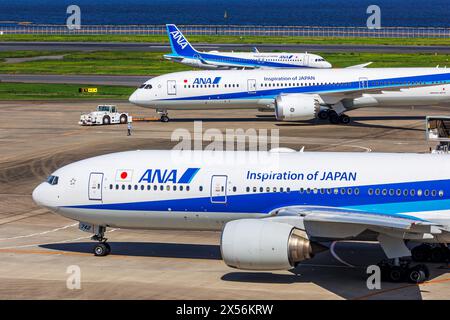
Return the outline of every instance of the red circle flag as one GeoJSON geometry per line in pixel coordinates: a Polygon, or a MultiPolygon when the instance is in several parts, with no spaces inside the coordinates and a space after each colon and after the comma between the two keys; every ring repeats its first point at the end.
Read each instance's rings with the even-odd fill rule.
{"type": "Polygon", "coordinates": [[[120,176],[122,179],[126,179],[127,176],[127,172],[122,172],[120,176]]]}

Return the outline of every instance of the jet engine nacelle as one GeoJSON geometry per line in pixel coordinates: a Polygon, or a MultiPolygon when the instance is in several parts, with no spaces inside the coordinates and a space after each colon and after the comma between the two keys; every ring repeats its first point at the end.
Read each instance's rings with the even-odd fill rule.
{"type": "Polygon", "coordinates": [[[303,94],[287,94],[283,95],[279,95],[276,99],[275,104],[275,112],[277,120],[286,121],[291,121],[308,120],[316,118],[318,113],[320,110],[320,104],[318,99],[315,95],[303,94]]]}
{"type": "Polygon", "coordinates": [[[311,258],[317,250],[315,245],[310,242],[305,232],[288,224],[267,220],[245,219],[241,219],[226,223],[221,238],[221,251],[224,262],[229,266],[234,268],[252,270],[288,270],[295,266],[300,262],[311,258]]]}

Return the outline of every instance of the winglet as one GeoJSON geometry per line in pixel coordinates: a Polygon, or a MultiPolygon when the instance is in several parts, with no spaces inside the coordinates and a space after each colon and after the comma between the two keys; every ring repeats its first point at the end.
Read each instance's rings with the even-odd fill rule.
{"type": "Polygon", "coordinates": [[[186,57],[193,57],[197,52],[191,45],[178,28],[173,24],[166,24],[166,27],[171,46],[172,50],[172,53],[186,57]]]}

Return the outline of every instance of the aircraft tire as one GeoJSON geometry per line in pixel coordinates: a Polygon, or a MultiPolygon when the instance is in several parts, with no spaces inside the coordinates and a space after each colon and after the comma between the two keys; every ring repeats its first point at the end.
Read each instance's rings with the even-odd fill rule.
{"type": "Polygon", "coordinates": [[[110,249],[108,250],[109,245],[108,245],[104,243],[98,243],[94,248],[94,255],[97,256],[106,256],[110,251],[110,249]]]}
{"type": "Polygon", "coordinates": [[[350,117],[344,114],[341,114],[339,117],[339,122],[343,124],[349,124],[351,120],[350,117]]]}
{"type": "Polygon", "coordinates": [[[324,120],[328,119],[329,117],[329,111],[327,110],[323,110],[319,112],[317,116],[319,119],[324,120]]]}

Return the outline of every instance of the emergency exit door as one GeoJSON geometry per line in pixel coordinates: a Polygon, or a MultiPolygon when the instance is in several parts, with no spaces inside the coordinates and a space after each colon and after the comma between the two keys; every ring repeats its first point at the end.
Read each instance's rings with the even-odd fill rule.
{"type": "Polygon", "coordinates": [[[89,190],[88,192],[89,200],[102,200],[102,193],[103,177],[103,173],[92,173],[90,174],[89,183],[89,187],[88,185],[89,190]]]}
{"type": "Polygon", "coordinates": [[[167,91],[168,95],[176,95],[176,81],[174,80],[168,80],[167,83],[167,91]]]}
{"type": "Polygon", "coordinates": [[[211,199],[211,203],[226,203],[227,201],[227,176],[223,175],[213,175],[211,179],[211,193],[210,195],[211,199]]]}

